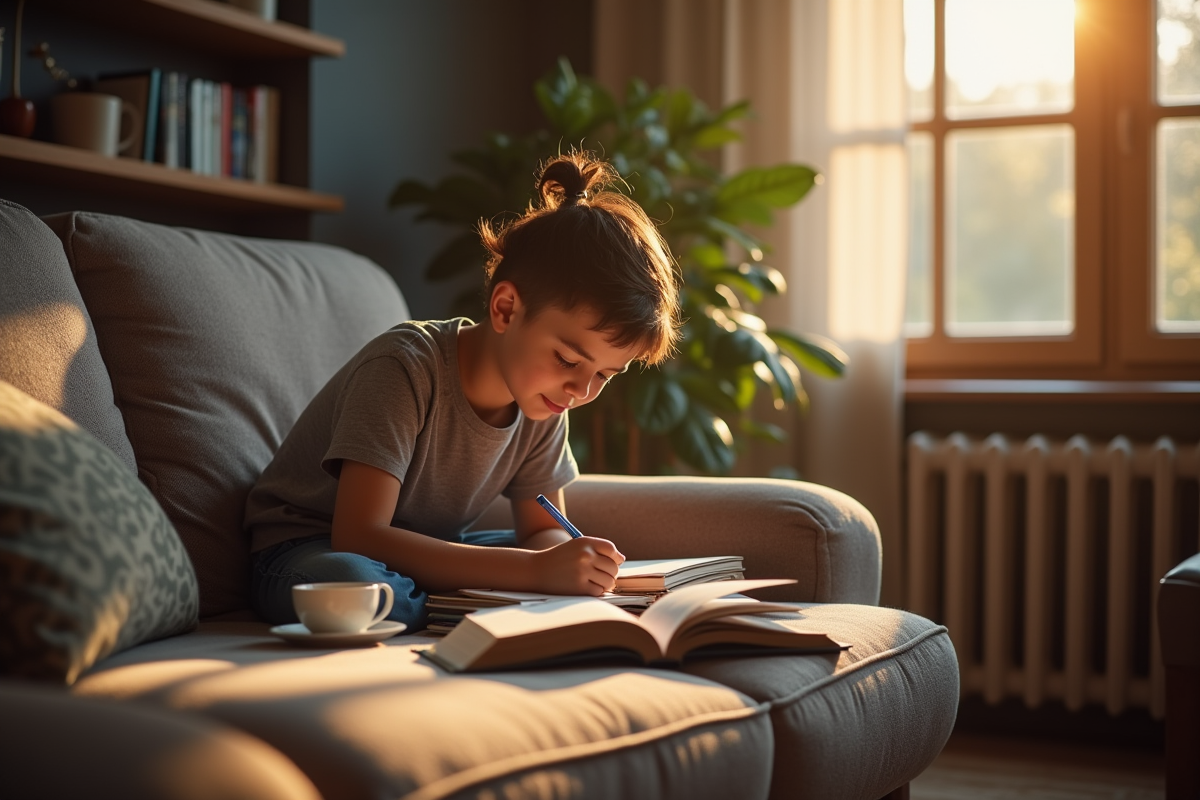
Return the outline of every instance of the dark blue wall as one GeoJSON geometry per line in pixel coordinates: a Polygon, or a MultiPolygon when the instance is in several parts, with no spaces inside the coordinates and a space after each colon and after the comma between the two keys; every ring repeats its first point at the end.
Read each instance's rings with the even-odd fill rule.
{"type": "Polygon", "coordinates": [[[532,83],[565,54],[580,71],[591,70],[591,0],[580,0],[312,0],[312,28],[346,41],[345,57],[313,61],[311,183],[315,189],[345,196],[346,210],[338,215],[317,215],[313,225],[314,240],[344,246],[375,260],[395,277],[417,318],[443,317],[459,287],[428,283],[421,278],[426,264],[450,232],[436,223],[414,223],[414,210],[390,211],[385,203],[396,182],[407,177],[433,182],[452,171],[448,154],[458,148],[480,143],[487,132],[497,130],[521,133],[539,126],[541,118],[532,95],[532,83]]]}

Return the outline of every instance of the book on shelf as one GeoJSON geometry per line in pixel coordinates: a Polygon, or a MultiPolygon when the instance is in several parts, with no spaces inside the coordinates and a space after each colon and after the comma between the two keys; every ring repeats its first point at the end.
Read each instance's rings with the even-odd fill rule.
{"type": "MultiPolygon", "coordinates": [[[[114,95],[130,103],[139,115],[140,124],[133,132],[133,138],[127,150],[120,152],[122,156],[151,162],[155,161],[157,135],[159,127],[159,111],[161,95],[161,70],[155,68],[132,72],[100,75],[94,83],[94,90],[99,93],[114,95]]],[[[125,131],[122,130],[121,140],[125,139],[125,131]]]]}
{"type": "Polygon", "coordinates": [[[422,656],[451,672],[467,672],[591,662],[621,661],[654,666],[677,666],[690,658],[799,653],[832,653],[849,647],[807,624],[803,610],[792,605],[759,601],[736,593],[793,583],[790,579],[725,581],[687,586],[658,598],[640,617],[597,598],[585,597],[493,607],[472,613],[436,644],[419,651],[422,656]]]}

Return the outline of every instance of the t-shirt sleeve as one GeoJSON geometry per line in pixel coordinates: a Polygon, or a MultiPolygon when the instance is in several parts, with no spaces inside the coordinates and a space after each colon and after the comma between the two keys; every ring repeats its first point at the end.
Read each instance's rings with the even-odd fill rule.
{"type": "Polygon", "coordinates": [[[579,470],[570,448],[568,414],[564,414],[538,426],[540,435],[535,438],[528,454],[514,476],[502,493],[510,499],[527,499],[535,497],[539,494],[560,489],[575,480],[579,475],[579,470]]]}
{"type": "Polygon", "coordinates": [[[389,473],[403,483],[412,458],[417,436],[426,421],[432,392],[426,375],[406,368],[397,358],[382,356],[365,361],[349,376],[336,403],[333,417],[330,445],[322,460],[322,468],[335,478],[339,477],[342,460],[348,459],[367,464],[389,473]]]}

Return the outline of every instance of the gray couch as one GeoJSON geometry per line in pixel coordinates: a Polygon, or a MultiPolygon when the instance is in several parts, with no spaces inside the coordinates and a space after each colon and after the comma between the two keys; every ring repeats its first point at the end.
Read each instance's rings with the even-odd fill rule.
{"type": "MultiPolygon", "coordinates": [[[[314,650],[284,644],[247,610],[248,554],[240,523],[245,494],[308,400],[336,368],[370,337],[409,316],[404,299],[379,266],[336,247],[233,237],[89,213],[39,217],[0,200],[0,409],[1,431],[19,445],[30,429],[47,430],[101,462],[82,497],[99,497],[118,484],[137,497],[91,516],[90,500],[45,505],[71,479],[28,466],[48,451],[37,438],[27,455],[0,464],[0,617],[0,789],[3,797],[538,798],[879,798],[904,789],[938,755],[954,724],[959,690],[955,654],[944,628],[907,612],[878,607],[881,549],[872,516],[851,498],[818,485],[774,480],[584,476],[567,490],[572,519],[613,539],[630,558],[742,553],[749,577],[793,577],[799,582],[758,596],[796,601],[813,622],[853,648],[838,655],[697,660],[679,671],[593,667],[452,677],[418,659],[412,649],[431,640],[416,633],[365,648],[314,650]],[[109,569],[72,554],[79,548],[128,548],[134,555],[109,569]],[[107,522],[133,505],[147,522],[107,522]]],[[[506,509],[497,505],[481,525],[502,524],[506,509]]]]}

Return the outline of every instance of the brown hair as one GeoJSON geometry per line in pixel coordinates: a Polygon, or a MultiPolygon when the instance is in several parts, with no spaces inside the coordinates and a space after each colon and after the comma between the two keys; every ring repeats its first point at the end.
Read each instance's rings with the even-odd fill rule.
{"type": "Polygon", "coordinates": [[[612,167],[586,153],[574,152],[552,159],[542,166],[536,182],[539,198],[520,218],[499,225],[485,220],[479,226],[482,242],[489,252],[485,289],[488,297],[497,282],[512,281],[531,317],[551,305],[567,312],[581,306],[593,309],[600,317],[596,330],[611,334],[609,341],[617,347],[639,346],[640,360],[653,365],[669,356],[680,336],[678,273],[662,235],[638,204],[609,187],[619,178],[612,167]]]}

